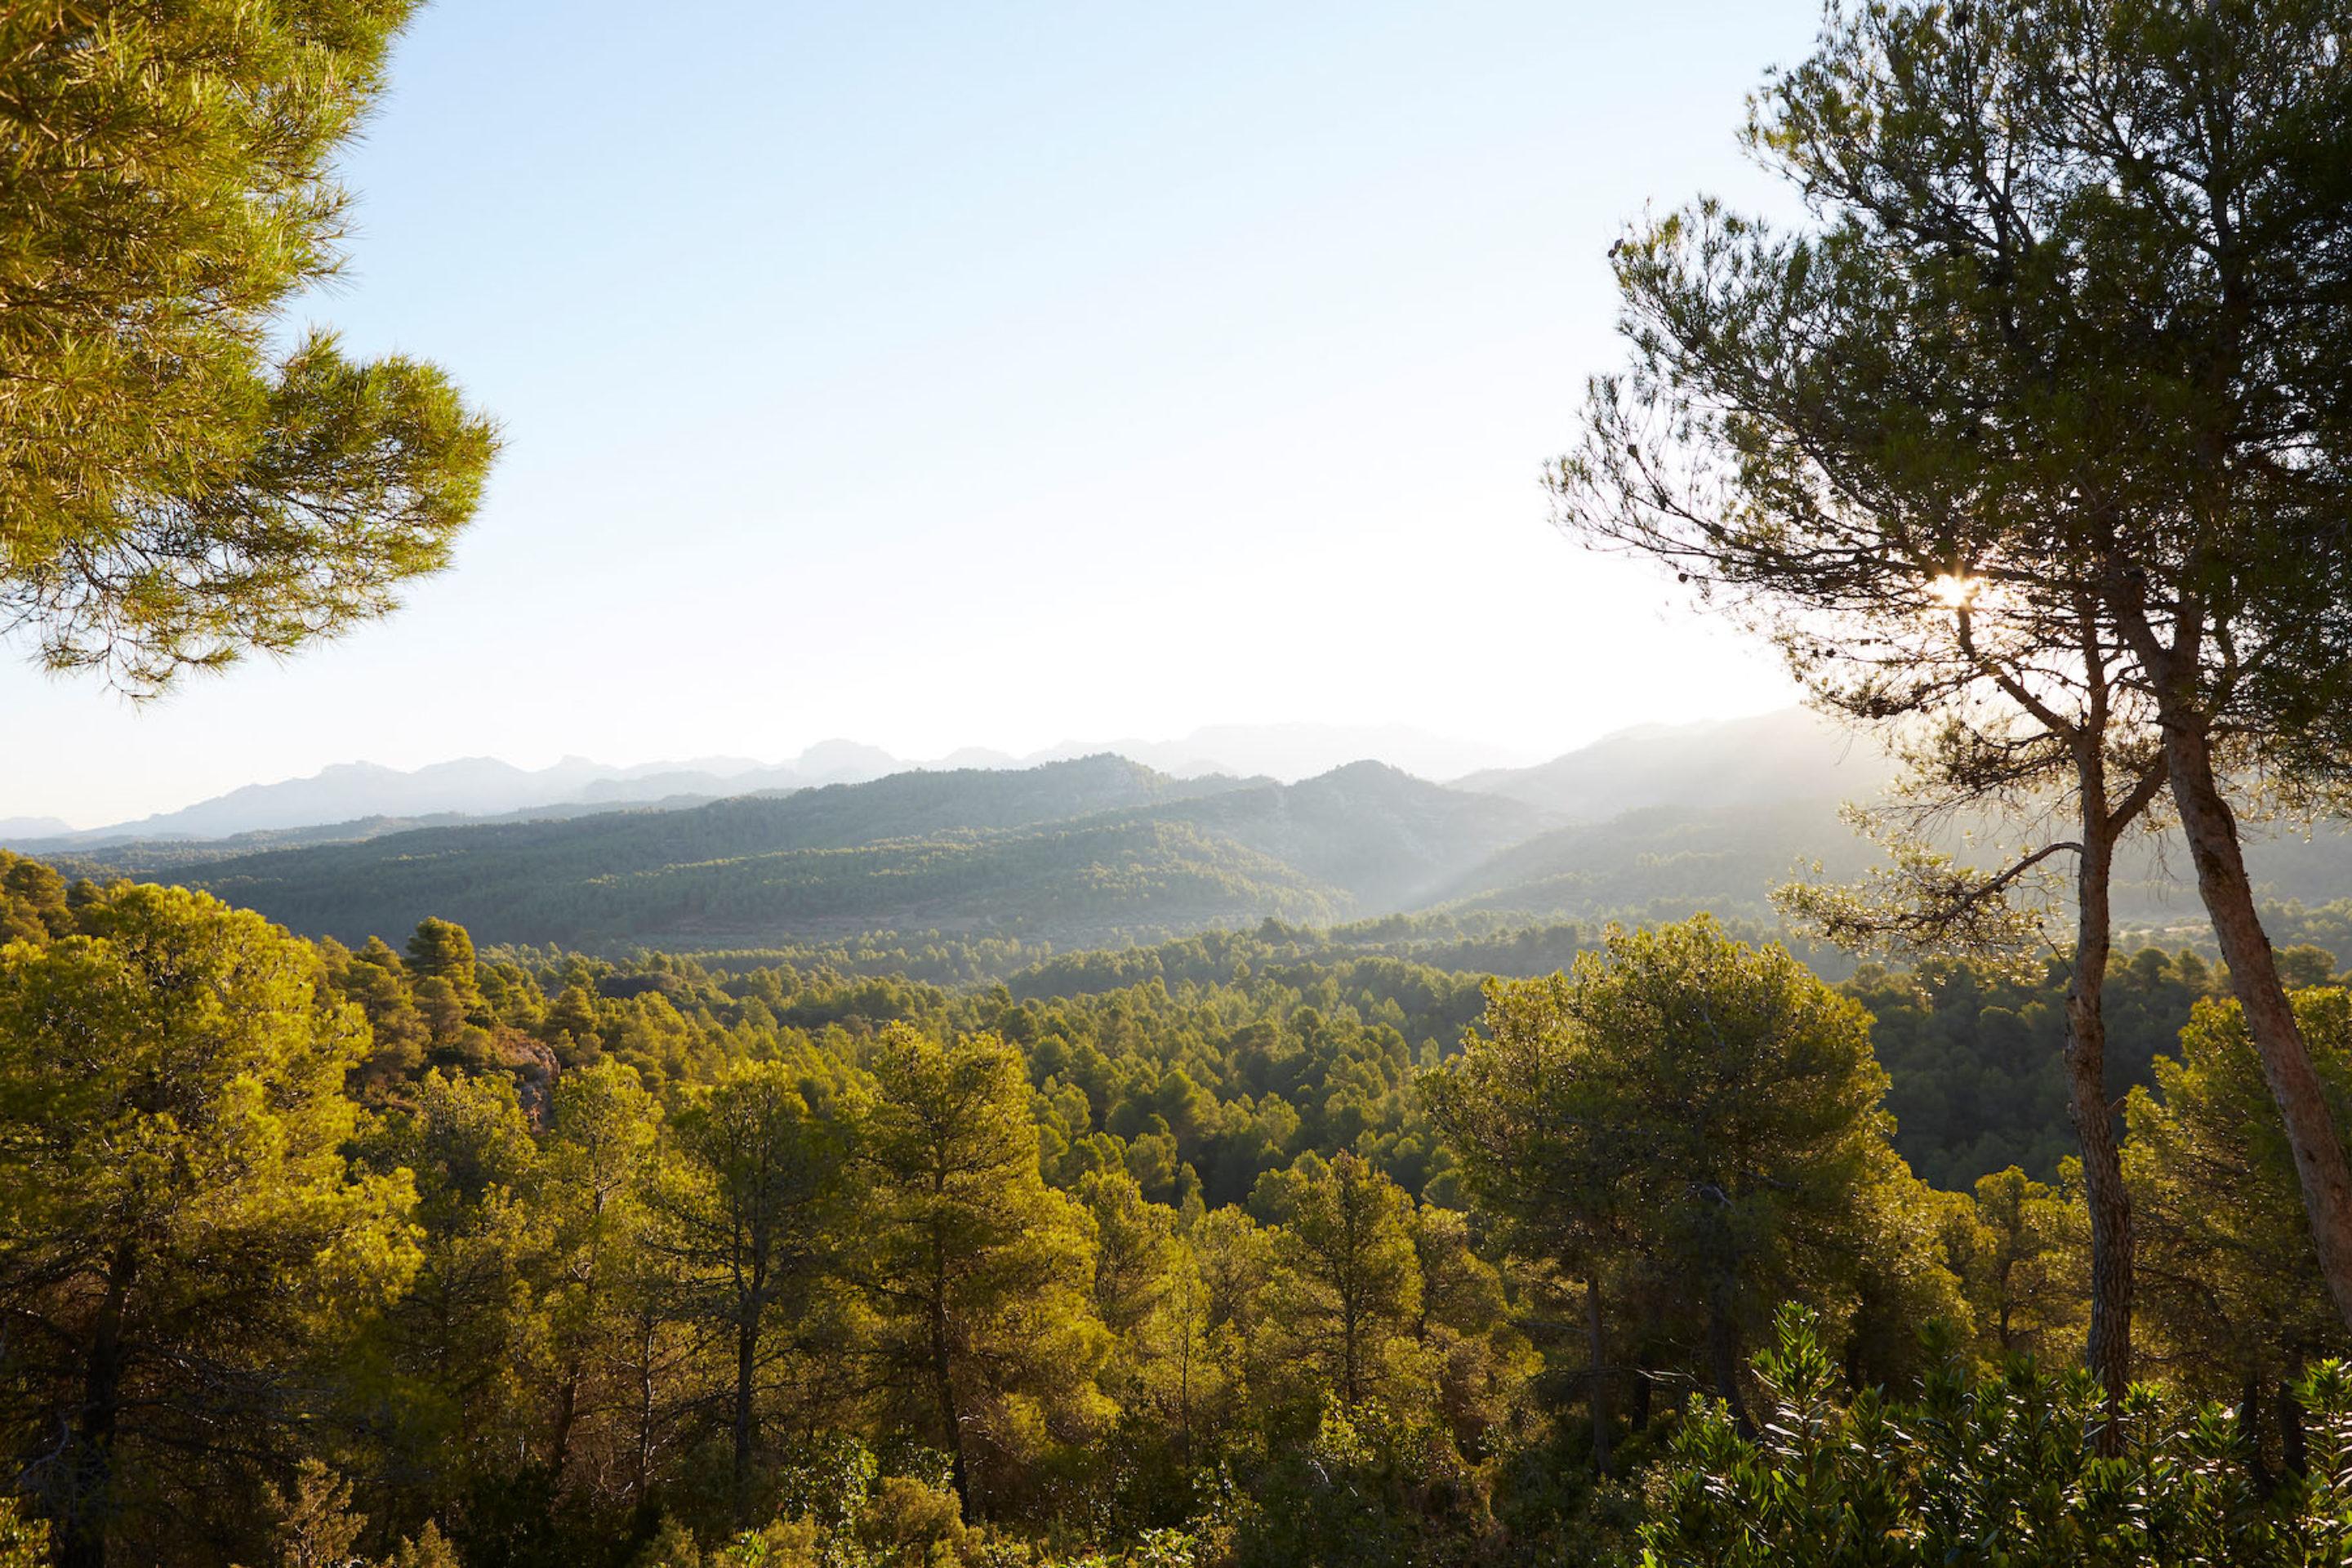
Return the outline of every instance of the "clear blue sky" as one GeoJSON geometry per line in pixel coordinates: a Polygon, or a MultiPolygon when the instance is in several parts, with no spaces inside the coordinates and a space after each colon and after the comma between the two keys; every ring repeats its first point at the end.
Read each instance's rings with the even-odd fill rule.
{"type": "Polygon", "coordinates": [[[1818,12],[1801,0],[1129,5],[614,4],[600,0],[442,0],[403,43],[391,99],[346,166],[361,198],[349,280],[305,308],[368,352],[397,348],[441,362],[504,423],[509,449],[453,572],[415,590],[404,613],[284,666],[253,662],[138,712],[92,684],[0,667],[0,708],[13,718],[0,813],[106,822],[341,761],[773,756],[840,734],[916,755],[1259,721],[1404,721],[1545,755],[1626,723],[1757,711],[1791,700],[1769,653],[1695,623],[1653,572],[1581,554],[1548,527],[1539,466],[1567,444],[1583,376],[1617,362],[1604,250],[1628,217],[1704,192],[1784,205],[1735,145],[1744,97],[1769,65],[1801,56],[1818,12]]]}

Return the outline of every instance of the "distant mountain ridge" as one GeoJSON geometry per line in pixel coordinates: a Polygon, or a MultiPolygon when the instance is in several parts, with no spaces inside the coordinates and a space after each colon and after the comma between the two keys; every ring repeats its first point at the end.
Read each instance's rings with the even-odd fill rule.
{"type": "Polygon", "coordinates": [[[1213,727],[1172,742],[1068,742],[1022,757],[971,747],[931,763],[905,761],[876,747],[847,740],[823,741],[782,764],[724,757],[615,767],[572,756],[541,769],[524,769],[491,757],[464,758],[404,771],[366,762],[332,764],[308,777],[244,786],[171,812],[79,832],[55,818],[0,819],[0,843],[37,854],[139,842],[226,839],[239,835],[334,826],[352,830],[320,837],[363,838],[365,825],[453,817],[493,818],[544,808],[687,802],[870,781],[909,771],[1014,770],[1111,752],[1176,777],[1266,775],[1287,783],[1370,757],[1424,777],[1446,777],[1497,758],[1500,751],[1398,725],[1369,727],[1295,724],[1213,727]]]}
{"type": "Polygon", "coordinates": [[[413,830],[354,843],[269,850],[174,867],[173,875],[308,932],[357,941],[437,914],[460,921],[486,940],[603,944],[636,941],[751,943],[791,933],[934,929],[1093,942],[1268,916],[1319,921],[1398,907],[1540,827],[1545,818],[1520,804],[1445,789],[1378,763],[1360,763],[1297,784],[1216,776],[1185,781],[1108,754],[1016,771],[913,772],[777,796],[740,796],[691,808],[413,830]]]}
{"type": "MultiPolygon", "coordinates": [[[[1029,767],[903,771],[875,780],[647,805],[530,807],[499,820],[400,820],[262,831],[222,841],[152,840],[49,857],[75,875],[151,877],[198,885],[311,935],[397,937],[427,915],[460,920],[482,940],[604,950],[748,948],[894,933],[1097,948],[1276,919],[1315,924],[1433,912],[1535,920],[1668,919],[1697,909],[1770,923],[1769,889],[1817,862],[1833,879],[1854,876],[1877,854],[1838,818],[1839,802],[1882,788],[1892,768],[1806,715],[1780,715],[1715,725],[1627,731],[1537,768],[1488,772],[1441,785],[1381,763],[1356,762],[1297,782],[1216,774],[1187,779],[1109,752],[1029,767]]],[[[2317,904],[2352,893],[2352,837],[2330,826],[2305,841],[2250,844],[2248,859],[2267,901],[2317,904]]],[[[2126,921],[2171,922],[2195,908],[2150,845],[2135,842],[2118,870],[2117,914],[2126,921]]]]}
{"type": "Polygon", "coordinates": [[[1896,779],[1896,763],[1872,742],[1807,710],[1793,708],[1752,717],[1673,726],[1653,725],[1618,731],[1553,760],[1527,768],[1478,771],[1453,781],[1456,788],[1506,796],[1580,823],[1601,822],[1633,811],[1665,806],[1703,811],[1771,802],[1862,799],[1879,795],[1896,779]]]}

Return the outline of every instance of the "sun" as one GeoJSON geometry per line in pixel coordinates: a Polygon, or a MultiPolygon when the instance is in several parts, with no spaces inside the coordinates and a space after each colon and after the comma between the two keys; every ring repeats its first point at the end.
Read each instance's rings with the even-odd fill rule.
{"type": "Polygon", "coordinates": [[[1927,587],[1930,595],[1940,605],[1956,610],[1969,607],[1973,604],[1981,585],[1981,580],[1959,572],[1941,574],[1929,581],[1927,587]]]}

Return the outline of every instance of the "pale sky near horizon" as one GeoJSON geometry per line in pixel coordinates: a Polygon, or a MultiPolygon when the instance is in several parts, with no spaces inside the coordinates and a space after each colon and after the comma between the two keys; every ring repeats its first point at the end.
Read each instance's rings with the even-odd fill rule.
{"type": "Polygon", "coordinates": [[[1540,466],[1569,444],[1584,376],[1619,363],[1605,249],[1628,219],[1708,191],[1751,208],[1787,203],[1736,146],[1744,98],[1769,65],[1801,58],[1819,17],[1811,0],[1133,5],[709,3],[656,7],[599,0],[440,0],[401,45],[390,100],[344,167],[360,198],[348,280],[305,309],[368,353],[397,349],[440,362],[505,426],[506,452],[453,572],[417,586],[402,614],[280,666],[256,660],[137,711],[90,681],[41,677],[20,644],[0,649],[0,710],[11,715],[0,815],[108,823],[348,760],[406,766],[482,753],[536,767],[571,752],[618,763],[720,753],[773,759],[841,735],[914,756],[1254,722],[1406,723],[1544,757],[1630,723],[1755,713],[1794,700],[1769,651],[1697,621],[1654,570],[1580,552],[1549,526],[1540,466]]]}

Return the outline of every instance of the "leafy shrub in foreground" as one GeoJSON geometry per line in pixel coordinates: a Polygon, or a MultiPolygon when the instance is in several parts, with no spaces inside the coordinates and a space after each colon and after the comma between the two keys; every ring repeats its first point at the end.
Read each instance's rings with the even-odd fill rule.
{"type": "Polygon", "coordinates": [[[1766,1394],[1758,1436],[1744,1436],[1723,1405],[1693,1399],[1653,1485],[1651,1520],[1642,1530],[1644,1568],[2169,1568],[2189,1564],[2252,1568],[2342,1563],[2352,1558],[2352,1373],[2337,1362],[2319,1364],[2297,1386],[2309,1425],[2306,1472],[2259,1485],[2231,1415],[2219,1406],[2185,1405],[2150,1389],[2134,1389],[2124,1410],[2121,1452],[2098,1455],[2099,1389],[2084,1373],[2050,1373],[2021,1361],[1998,1380],[1974,1381],[1950,1355],[1910,1402],[1869,1392],[1840,1405],[1838,1371],[1821,1346],[1811,1314],[1791,1307],[1779,1316],[1776,1348],[1756,1360],[1766,1394]]]}

